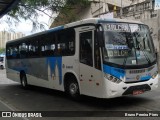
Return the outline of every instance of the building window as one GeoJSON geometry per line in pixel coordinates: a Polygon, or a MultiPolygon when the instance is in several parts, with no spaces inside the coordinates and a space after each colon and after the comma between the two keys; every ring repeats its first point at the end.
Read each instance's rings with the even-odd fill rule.
{"type": "Polygon", "coordinates": [[[136,16],[135,19],[140,19],[140,16],[136,16]]]}
{"type": "Polygon", "coordinates": [[[157,14],[151,14],[151,18],[156,17],[157,17],[157,14]]]}

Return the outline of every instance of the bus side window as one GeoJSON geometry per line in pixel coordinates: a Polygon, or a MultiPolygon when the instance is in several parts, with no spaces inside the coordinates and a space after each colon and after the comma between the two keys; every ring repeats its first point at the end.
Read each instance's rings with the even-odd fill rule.
{"type": "Polygon", "coordinates": [[[38,41],[33,41],[31,40],[28,45],[28,57],[35,57],[39,56],[38,43],[38,41]]]}
{"type": "Polygon", "coordinates": [[[18,49],[16,45],[14,45],[8,48],[7,49],[7,58],[10,59],[14,59],[18,58],[18,53],[19,55],[18,50],[18,49]]]}
{"type": "Polygon", "coordinates": [[[93,66],[92,49],[92,31],[88,32],[82,33],[80,33],[80,62],[86,64],[90,66],[93,66]]]}
{"type": "Polygon", "coordinates": [[[41,56],[54,56],[55,54],[55,34],[53,33],[48,33],[44,35],[45,36],[41,38],[40,42],[40,46],[41,56]]]}
{"type": "Polygon", "coordinates": [[[7,50],[6,53],[7,59],[12,59],[12,56],[13,50],[11,46],[7,46],[7,50]]]}
{"type": "Polygon", "coordinates": [[[24,42],[20,44],[19,47],[19,52],[20,58],[26,58],[27,56],[28,48],[27,50],[28,45],[27,47],[26,42],[25,44],[24,42]]]}
{"type": "Polygon", "coordinates": [[[61,31],[58,33],[57,48],[57,55],[64,56],[70,56],[75,54],[75,33],[74,29],[67,29],[63,31],[61,31]]]}

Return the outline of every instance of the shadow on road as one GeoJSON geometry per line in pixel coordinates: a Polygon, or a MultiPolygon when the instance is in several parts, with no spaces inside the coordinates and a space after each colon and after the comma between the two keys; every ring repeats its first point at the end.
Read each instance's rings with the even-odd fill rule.
{"type": "Polygon", "coordinates": [[[130,108],[134,106],[138,106],[142,104],[144,104],[151,101],[152,100],[146,97],[142,97],[141,95],[135,96],[125,96],[117,98],[107,99],[102,99],[91,97],[86,96],[82,96],[81,100],[77,101],[74,101],[70,99],[69,98],[64,92],[60,92],[60,91],[43,88],[39,87],[31,86],[26,90],[25,90],[18,84],[14,84],[12,85],[0,85],[0,91],[2,91],[2,89],[5,93],[0,92],[0,96],[13,103],[15,103],[15,106],[22,106],[23,108],[20,107],[19,109],[24,110],[37,110],[41,108],[43,108],[43,110],[82,110],[82,111],[89,110],[127,110],[127,108],[130,108]],[[28,106],[30,106],[30,104],[34,104],[35,105],[33,108],[28,106]],[[20,102],[23,101],[23,103],[20,102]]]}

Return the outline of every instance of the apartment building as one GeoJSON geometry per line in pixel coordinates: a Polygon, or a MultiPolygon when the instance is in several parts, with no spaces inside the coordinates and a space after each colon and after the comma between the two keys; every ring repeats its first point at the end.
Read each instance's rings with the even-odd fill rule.
{"type": "Polygon", "coordinates": [[[26,35],[20,32],[16,33],[4,31],[0,31],[0,48],[5,48],[5,46],[6,42],[12,40],[20,38],[25,36],[26,35]]]}

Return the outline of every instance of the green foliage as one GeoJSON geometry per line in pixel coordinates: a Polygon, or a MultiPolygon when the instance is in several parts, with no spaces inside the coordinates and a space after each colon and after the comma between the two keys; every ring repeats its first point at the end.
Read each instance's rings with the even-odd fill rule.
{"type": "Polygon", "coordinates": [[[5,52],[5,48],[0,48],[0,54],[5,52]]]}
{"type": "Polygon", "coordinates": [[[50,26],[51,28],[57,26],[64,24],[65,24],[76,21],[76,20],[80,20],[79,15],[80,12],[85,9],[89,6],[91,2],[88,0],[68,0],[64,7],[60,10],[60,14],[58,16],[54,21],[54,23],[50,26]]]}
{"type": "Polygon", "coordinates": [[[39,28],[42,29],[44,29],[44,23],[39,23],[38,20],[38,16],[42,14],[42,13],[52,18],[52,17],[49,13],[49,11],[52,11],[52,13],[58,13],[58,12],[63,10],[64,11],[68,11],[70,9],[75,9],[72,6],[76,4],[82,5],[84,6],[88,4],[89,4],[88,0],[21,0],[17,6],[8,13],[7,21],[10,25],[11,24],[16,22],[17,23],[21,20],[19,19],[30,20],[32,23],[33,28],[32,31],[33,31],[39,28]]]}

